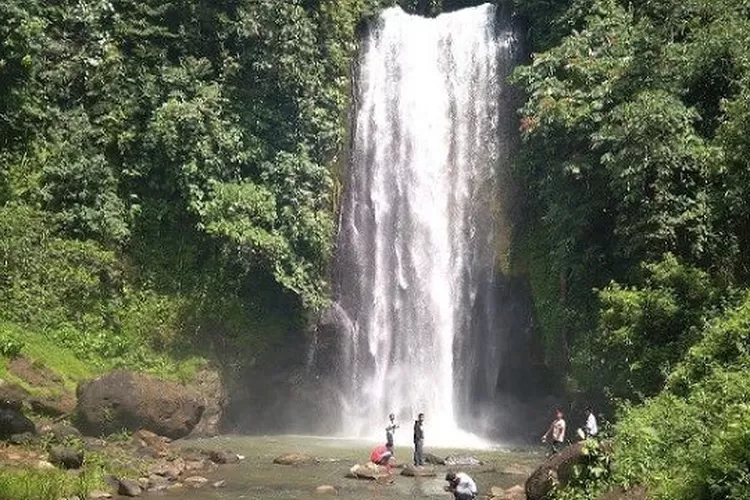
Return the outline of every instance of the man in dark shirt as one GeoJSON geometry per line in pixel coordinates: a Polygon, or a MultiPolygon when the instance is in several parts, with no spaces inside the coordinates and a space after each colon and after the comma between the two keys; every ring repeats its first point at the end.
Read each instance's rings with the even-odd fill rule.
{"type": "Polygon", "coordinates": [[[414,466],[420,466],[424,465],[423,449],[424,437],[423,426],[424,418],[424,414],[420,413],[417,419],[414,424],[414,432],[413,436],[414,440],[414,466]]]}

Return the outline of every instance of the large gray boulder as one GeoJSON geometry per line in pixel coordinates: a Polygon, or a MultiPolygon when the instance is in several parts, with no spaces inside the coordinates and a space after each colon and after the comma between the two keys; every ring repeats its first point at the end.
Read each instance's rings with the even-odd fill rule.
{"type": "Polygon", "coordinates": [[[49,461],[53,464],[65,469],[77,469],[81,468],[84,462],[84,451],[71,447],[61,446],[51,447],[49,454],[49,461]]]}
{"type": "Polygon", "coordinates": [[[92,381],[80,384],[77,390],[78,402],[76,412],[77,428],[86,435],[96,436],[114,433],[124,430],[133,431],[144,429],[172,439],[178,439],[188,435],[200,420],[204,410],[201,399],[192,391],[176,383],[165,381],[149,375],[122,370],[116,370],[92,381]]]}
{"type": "Polygon", "coordinates": [[[33,422],[25,416],[14,406],[9,405],[5,407],[0,406],[0,440],[9,440],[13,435],[31,434],[35,434],[36,430],[33,422]]]}

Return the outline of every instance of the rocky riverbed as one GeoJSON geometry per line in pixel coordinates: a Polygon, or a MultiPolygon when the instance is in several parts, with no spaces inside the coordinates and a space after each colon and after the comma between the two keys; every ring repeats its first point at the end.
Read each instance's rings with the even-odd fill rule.
{"type": "MultiPolygon", "coordinates": [[[[544,458],[536,451],[434,449],[428,450],[437,457],[472,455],[480,460],[482,465],[460,466],[434,465],[435,476],[427,477],[409,477],[400,474],[401,469],[394,469],[391,479],[372,481],[346,477],[354,464],[366,462],[373,444],[354,440],[296,436],[252,437],[223,436],[214,438],[186,441],[184,445],[216,450],[231,449],[246,458],[235,465],[222,466],[210,480],[220,478],[225,481],[224,487],[219,489],[207,488],[193,489],[167,493],[167,497],[194,500],[243,499],[271,499],[298,500],[324,497],[329,495],[352,500],[402,500],[418,498],[450,500],[450,496],[443,491],[445,472],[449,469],[466,471],[476,479],[481,494],[489,496],[494,492],[505,491],[524,482],[544,458]],[[297,454],[300,458],[299,465],[283,465],[274,463],[274,459],[285,454],[297,454]]],[[[396,444],[396,456],[399,461],[409,461],[412,449],[396,444]]]]}
{"type": "Polygon", "coordinates": [[[352,499],[450,498],[443,490],[446,470],[464,470],[475,478],[484,497],[499,500],[523,499],[522,485],[544,458],[536,451],[435,449],[427,447],[431,465],[421,470],[406,466],[412,457],[409,443],[397,443],[396,456],[401,466],[391,471],[366,466],[373,443],[342,439],[295,436],[263,437],[226,436],[197,438],[194,431],[214,433],[222,405],[215,390],[187,387],[146,375],[118,370],[78,385],[75,397],[64,391],[66,406],[47,410],[35,404],[34,396],[19,386],[0,381],[0,487],[15,488],[11,494],[0,491],[0,498],[41,500],[35,494],[56,488],[66,494],[45,494],[44,499],[75,498],[108,498],[112,496],[162,496],[185,499],[299,499],[331,495],[352,499]],[[49,482],[50,488],[21,492],[27,482],[49,482]]]}

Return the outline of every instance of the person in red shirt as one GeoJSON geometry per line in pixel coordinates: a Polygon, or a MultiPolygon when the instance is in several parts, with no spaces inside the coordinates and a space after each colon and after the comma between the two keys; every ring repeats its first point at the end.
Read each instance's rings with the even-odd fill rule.
{"type": "Polygon", "coordinates": [[[388,444],[378,446],[372,450],[370,457],[370,461],[376,464],[381,465],[389,465],[390,461],[393,457],[393,447],[390,443],[386,443],[388,444]]]}

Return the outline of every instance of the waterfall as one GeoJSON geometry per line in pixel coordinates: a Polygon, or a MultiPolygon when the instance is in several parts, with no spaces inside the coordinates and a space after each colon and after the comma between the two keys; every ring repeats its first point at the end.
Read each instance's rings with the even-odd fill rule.
{"type": "Polygon", "coordinates": [[[409,426],[419,412],[425,412],[429,444],[450,444],[459,434],[460,410],[468,404],[468,378],[460,368],[475,358],[467,344],[479,320],[486,331],[488,319],[477,319],[477,295],[492,283],[497,248],[494,206],[498,188],[498,172],[507,148],[499,136],[503,114],[501,94],[513,44],[513,34],[496,26],[496,8],[490,4],[441,15],[433,19],[407,15],[399,7],[385,10],[364,39],[356,83],[356,102],[352,150],[338,238],[335,272],[336,301],[351,321],[340,339],[339,382],[343,395],[342,425],[344,434],[381,438],[388,413],[395,412],[403,427],[397,439],[405,444],[411,439],[409,426]]]}

